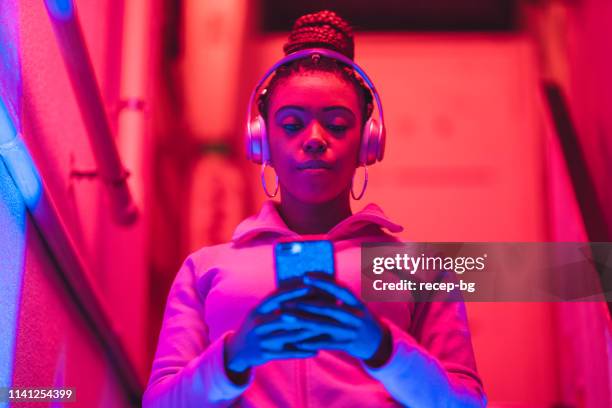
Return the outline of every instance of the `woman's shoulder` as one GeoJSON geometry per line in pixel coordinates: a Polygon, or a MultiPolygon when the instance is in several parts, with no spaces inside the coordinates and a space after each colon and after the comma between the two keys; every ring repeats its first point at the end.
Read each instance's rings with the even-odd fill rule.
{"type": "Polygon", "coordinates": [[[240,245],[233,241],[226,242],[214,245],[204,246],[192,252],[186,257],[185,262],[193,271],[196,277],[203,275],[206,271],[218,269],[231,270],[240,270],[249,265],[258,265],[271,257],[271,251],[272,239],[262,239],[260,240],[253,240],[247,245],[240,245]]]}
{"type": "Polygon", "coordinates": [[[189,262],[193,265],[197,266],[202,265],[209,263],[215,259],[221,257],[226,257],[236,250],[235,249],[232,241],[228,241],[223,243],[212,245],[203,246],[187,255],[185,262],[189,262]]]}

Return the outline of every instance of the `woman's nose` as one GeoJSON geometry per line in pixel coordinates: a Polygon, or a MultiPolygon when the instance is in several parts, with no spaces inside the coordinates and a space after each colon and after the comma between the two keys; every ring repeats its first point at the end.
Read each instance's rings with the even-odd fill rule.
{"type": "Polygon", "coordinates": [[[305,152],[310,153],[323,153],[327,148],[327,143],[323,135],[323,131],[318,124],[312,125],[312,129],[305,142],[303,147],[305,152]]]}

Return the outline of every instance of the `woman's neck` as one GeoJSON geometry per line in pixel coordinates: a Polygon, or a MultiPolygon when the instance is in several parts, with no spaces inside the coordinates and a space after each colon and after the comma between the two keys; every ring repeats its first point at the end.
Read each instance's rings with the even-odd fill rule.
{"type": "Polygon", "coordinates": [[[335,198],[322,203],[306,203],[297,199],[286,191],[281,191],[282,197],[279,208],[279,213],[289,228],[293,231],[301,235],[308,234],[323,234],[329,231],[340,222],[352,215],[349,197],[349,190],[347,190],[335,198]]]}

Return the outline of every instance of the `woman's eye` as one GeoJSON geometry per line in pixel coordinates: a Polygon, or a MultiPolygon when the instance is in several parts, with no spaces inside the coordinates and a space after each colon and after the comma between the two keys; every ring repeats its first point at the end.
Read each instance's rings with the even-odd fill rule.
{"type": "Polygon", "coordinates": [[[286,131],[291,132],[295,132],[299,131],[303,127],[301,123],[285,123],[287,124],[283,124],[282,126],[286,131]]]}
{"type": "Polygon", "coordinates": [[[333,132],[343,132],[348,128],[346,127],[348,126],[344,125],[331,124],[327,126],[328,129],[333,132]]]}

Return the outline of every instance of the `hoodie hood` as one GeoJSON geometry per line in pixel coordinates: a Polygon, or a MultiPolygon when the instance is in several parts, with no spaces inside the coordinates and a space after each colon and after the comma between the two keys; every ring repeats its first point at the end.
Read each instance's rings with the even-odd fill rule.
{"type": "MultiPolygon", "coordinates": [[[[278,203],[268,199],[263,205],[259,213],[246,219],[239,224],[235,230],[232,239],[233,244],[244,244],[262,235],[268,235],[276,238],[281,237],[300,237],[300,235],[289,228],[281,217],[277,209],[278,203]]],[[[389,220],[378,205],[370,203],[361,210],[350,216],[339,223],[323,236],[330,240],[336,241],[342,238],[356,238],[362,236],[371,235],[373,228],[380,230],[383,228],[392,233],[397,233],[403,231],[403,227],[389,220]]]]}

